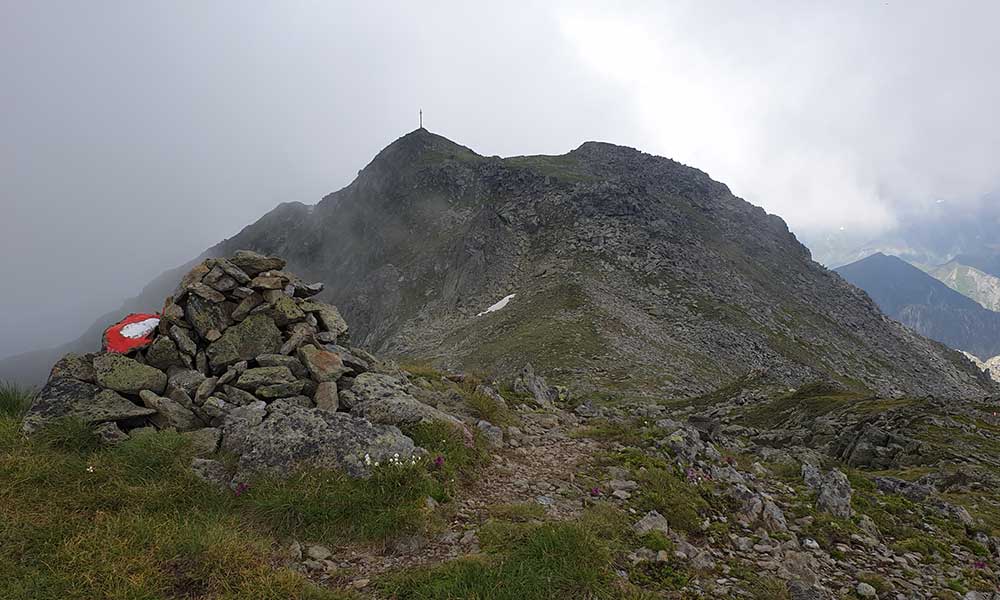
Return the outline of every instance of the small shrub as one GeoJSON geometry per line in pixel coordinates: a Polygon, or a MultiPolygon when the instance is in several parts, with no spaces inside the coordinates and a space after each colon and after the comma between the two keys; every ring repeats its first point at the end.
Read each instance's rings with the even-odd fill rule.
{"type": "Polygon", "coordinates": [[[0,384],[0,417],[8,417],[14,419],[21,419],[27,411],[33,400],[36,392],[12,382],[2,381],[0,384]]]}
{"type": "Polygon", "coordinates": [[[102,445],[99,436],[94,433],[92,426],[81,420],[73,418],[64,418],[49,424],[35,434],[38,441],[54,449],[84,455],[94,452],[102,445]]]}

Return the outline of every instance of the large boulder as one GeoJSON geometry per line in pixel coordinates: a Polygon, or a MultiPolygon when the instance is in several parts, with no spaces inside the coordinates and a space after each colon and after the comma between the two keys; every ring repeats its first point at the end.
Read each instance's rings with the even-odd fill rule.
{"type": "Polygon", "coordinates": [[[98,386],[71,378],[57,377],[50,380],[34,400],[23,421],[23,431],[30,433],[58,420],[69,417],[79,419],[91,424],[126,420],[155,414],[155,410],[138,406],[112,390],[103,390],[98,386]]]}
{"type": "Polygon", "coordinates": [[[332,334],[335,338],[348,332],[348,325],[335,306],[319,302],[311,301],[301,303],[300,309],[307,313],[314,313],[323,330],[332,334]]]}
{"type": "Polygon", "coordinates": [[[352,414],[364,417],[374,423],[389,424],[399,426],[438,421],[461,425],[460,421],[451,415],[419,401],[407,392],[403,380],[396,377],[380,373],[368,372],[360,375],[354,380],[351,390],[354,400],[351,410],[352,414]]]}
{"type": "Polygon", "coordinates": [[[851,506],[852,488],[846,474],[836,469],[832,469],[823,475],[816,466],[805,463],[802,467],[803,482],[810,488],[817,493],[816,506],[820,510],[842,518],[849,518],[853,513],[851,506]]]}
{"type": "Polygon", "coordinates": [[[400,432],[396,427],[373,424],[368,420],[341,413],[305,408],[286,401],[276,401],[270,405],[268,417],[246,431],[240,447],[242,451],[236,480],[246,479],[253,473],[285,474],[300,466],[340,469],[353,476],[363,477],[370,475],[374,463],[394,461],[410,461],[417,451],[412,440],[400,432]]]}
{"type": "Polygon", "coordinates": [[[514,381],[513,386],[514,391],[519,393],[532,395],[538,404],[544,407],[552,406],[553,402],[558,399],[559,394],[557,389],[548,385],[546,381],[542,376],[535,374],[532,366],[529,362],[522,370],[514,381]]]}
{"type": "Polygon", "coordinates": [[[211,369],[217,373],[224,371],[226,367],[241,361],[253,359],[259,355],[276,353],[282,344],[281,332],[269,316],[261,314],[255,314],[249,316],[240,323],[227,329],[219,339],[209,345],[207,349],[207,355],[211,369]]]}
{"type": "Polygon", "coordinates": [[[141,390],[149,390],[159,394],[164,393],[168,378],[165,372],[120,354],[109,353],[98,355],[94,360],[94,366],[97,383],[102,387],[122,393],[137,395],[141,390]]]}

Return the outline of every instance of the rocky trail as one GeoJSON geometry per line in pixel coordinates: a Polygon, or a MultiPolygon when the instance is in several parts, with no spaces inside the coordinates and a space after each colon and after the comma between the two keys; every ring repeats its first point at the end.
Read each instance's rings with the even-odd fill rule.
{"type": "Polygon", "coordinates": [[[523,428],[508,428],[506,444],[494,451],[487,466],[468,485],[461,488],[446,509],[441,530],[429,536],[407,536],[386,546],[351,545],[329,548],[296,543],[303,568],[317,582],[338,587],[365,589],[380,576],[394,571],[430,566],[480,551],[476,531],[499,511],[516,510],[520,507],[539,507],[538,517],[547,521],[574,519],[597,493],[591,481],[595,458],[610,450],[608,444],[573,434],[578,428],[580,419],[570,412],[556,410],[543,413],[531,411],[522,414],[523,428]]]}

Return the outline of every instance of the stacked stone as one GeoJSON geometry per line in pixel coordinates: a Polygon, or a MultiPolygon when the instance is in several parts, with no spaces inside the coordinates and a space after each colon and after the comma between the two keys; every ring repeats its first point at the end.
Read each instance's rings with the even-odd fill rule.
{"type": "MultiPolygon", "coordinates": [[[[373,426],[370,420],[344,414],[352,405],[341,401],[340,390],[352,387],[356,377],[369,371],[376,360],[367,353],[347,346],[348,327],[335,306],[312,299],[324,285],[307,283],[285,270],[285,260],[240,250],[231,257],[206,259],[185,275],[174,294],[166,300],[152,343],[127,355],[110,353],[65,356],[53,367],[50,378],[26,416],[23,428],[29,433],[62,417],[74,417],[90,423],[105,440],[112,443],[143,431],[172,429],[190,437],[202,455],[214,452],[220,445],[238,454],[253,453],[253,443],[265,435],[259,430],[248,443],[249,432],[272,414],[282,415],[272,420],[312,430],[320,439],[306,451],[323,455],[322,445],[337,437],[334,461],[364,474],[363,450],[412,456],[413,444],[394,427],[373,426]],[[327,413],[316,417],[314,408],[327,413]]],[[[371,372],[360,388],[379,387],[382,376],[371,372]]],[[[271,450],[256,453],[258,462],[274,462],[271,450]]]]}

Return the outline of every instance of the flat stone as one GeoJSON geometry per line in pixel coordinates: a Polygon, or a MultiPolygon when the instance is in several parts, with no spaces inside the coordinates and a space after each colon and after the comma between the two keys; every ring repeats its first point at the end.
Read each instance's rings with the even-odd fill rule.
{"type": "Polygon", "coordinates": [[[283,269],[286,264],[283,259],[275,257],[268,257],[252,251],[246,250],[240,250],[235,252],[228,262],[230,262],[249,276],[254,277],[260,273],[267,271],[283,269]]]}
{"type": "Polygon", "coordinates": [[[94,365],[97,383],[105,388],[126,394],[137,394],[143,390],[150,390],[158,394],[163,394],[167,381],[166,373],[148,365],[144,365],[135,360],[119,354],[100,354],[94,360],[94,365]]]}
{"type": "Polygon", "coordinates": [[[68,378],[56,378],[48,381],[46,385],[35,398],[23,421],[23,431],[30,433],[63,418],[76,418],[91,424],[124,420],[152,415],[155,411],[135,404],[111,390],[103,390],[96,385],[68,378]]]}
{"type": "Polygon", "coordinates": [[[284,327],[291,323],[303,320],[305,318],[305,314],[299,307],[292,298],[283,295],[271,303],[269,312],[277,325],[280,327],[284,327]]]}
{"type": "Polygon", "coordinates": [[[342,375],[350,371],[344,365],[339,354],[309,344],[298,348],[297,355],[299,359],[309,372],[313,380],[319,383],[326,381],[335,381],[342,375]]]}
{"type": "Polygon", "coordinates": [[[50,371],[50,378],[70,378],[90,383],[96,383],[96,373],[93,366],[93,355],[81,355],[73,353],[69,353],[57,361],[50,371]]]}
{"type": "Polygon", "coordinates": [[[262,387],[278,384],[291,383],[295,381],[295,377],[287,367],[281,366],[275,367],[260,367],[247,369],[239,378],[235,384],[237,388],[253,392],[262,387]]]}
{"type": "Polygon", "coordinates": [[[193,294],[188,300],[185,307],[185,317],[187,321],[201,338],[205,339],[209,332],[213,330],[220,331],[226,330],[229,321],[221,305],[210,301],[193,294]]]}
{"type": "Polygon", "coordinates": [[[204,283],[199,282],[192,285],[188,288],[189,292],[216,304],[226,301],[225,295],[209,286],[204,283]]]}
{"type": "Polygon", "coordinates": [[[227,401],[231,404],[238,406],[248,405],[259,400],[258,398],[251,393],[229,385],[224,385],[221,392],[225,395],[227,401]]]}
{"type": "Polygon", "coordinates": [[[306,383],[305,381],[294,381],[287,383],[281,383],[261,386],[256,389],[255,394],[263,399],[268,399],[287,398],[293,396],[299,395],[302,391],[306,383]]]}
{"type": "Polygon", "coordinates": [[[282,290],[288,281],[281,277],[277,277],[262,275],[258,275],[252,279],[249,285],[252,289],[259,290],[282,290]]]}
{"type": "Polygon", "coordinates": [[[250,360],[262,354],[276,353],[282,344],[281,332],[270,317],[260,314],[249,316],[240,323],[227,329],[219,340],[210,344],[207,350],[208,360],[213,371],[222,372],[225,368],[242,360],[250,360]]]}
{"type": "Polygon", "coordinates": [[[283,366],[289,368],[293,375],[298,379],[302,379],[308,377],[309,373],[301,361],[294,357],[281,354],[267,354],[256,357],[257,364],[261,367],[266,367],[283,366]]]}
{"type": "Polygon", "coordinates": [[[270,414],[258,425],[247,430],[243,437],[242,449],[237,480],[257,472],[269,472],[282,475],[292,472],[298,466],[329,469],[340,469],[353,476],[369,476],[374,462],[386,462],[393,457],[405,462],[415,455],[416,448],[411,440],[394,427],[374,424],[365,419],[354,417],[345,413],[310,409],[293,405],[283,400],[279,400],[270,405],[270,414]]]}
{"type": "Polygon", "coordinates": [[[172,428],[183,432],[203,428],[204,424],[193,412],[179,403],[169,398],[159,396],[147,390],[143,390],[139,395],[144,405],[156,411],[156,414],[150,416],[150,421],[160,429],[172,428]]]}
{"type": "Polygon", "coordinates": [[[330,332],[336,336],[340,336],[348,331],[348,326],[336,307],[332,305],[313,301],[303,302],[299,305],[300,309],[308,313],[315,313],[322,330],[330,332]]]}
{"type": "Polygon", "coordinates": [[[191,338],[185,329],[176,325],[171,325],[169,329],[169,336],[176,344],[178,351],[193,358],[197,353],[197,345],[191,338]]]}
{"type": "Polygon", "coordinates": [[[251,291],[253,292],[242,299],[233,311],[232,316],[233,321],[243,321],[249,313],[253,310],[264,303],[264,299],[259,293],[251,291]]]}
{"type": "MultiPolygon", "coordinates": [[[[364,417],[375,423],[388,424],[400,426],[414,424],[421,422],[442,422],[454,424],[464,430],[465,426],[453,416],[421,402],[408,393],[400,380],[392,376],[378,373],[369,372],[360,375],[355,379],[350,391],[353,402],[351,413],[364,417]]],[[[348,394],[340,393],[341,401],[348,394]]]]}

